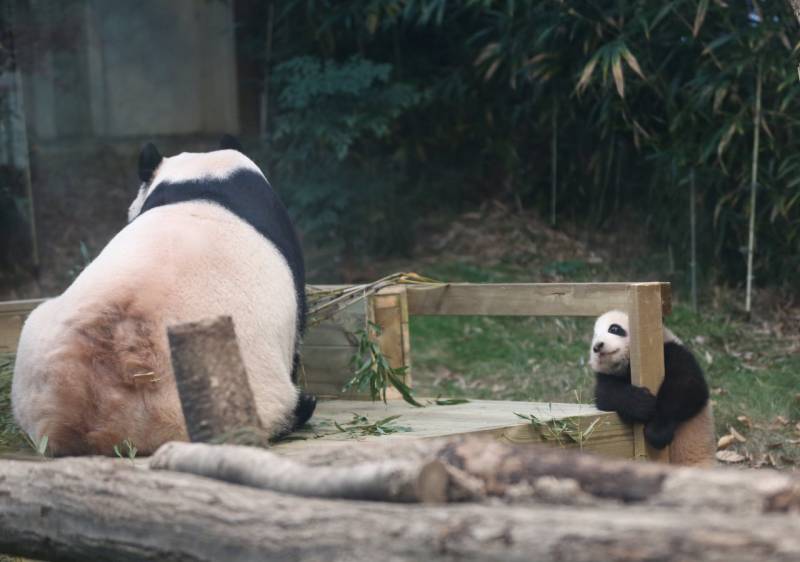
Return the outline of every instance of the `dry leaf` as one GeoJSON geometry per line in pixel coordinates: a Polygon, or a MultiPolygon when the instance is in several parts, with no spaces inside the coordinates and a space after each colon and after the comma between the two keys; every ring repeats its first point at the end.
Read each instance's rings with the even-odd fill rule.
{"type": "MultiPolygon", "coordinates": [[[[737,416],[737,420],[748,428],[752,428],[752,422],[748,416],[744,415],[737,416]]],[[[800,431],[800,428],[797,429],[800,431]]]]}
{"type": "Polygon", "coordinates": [[[743,443],[747,441],[748,440],[732,427],[729,427],[729,432],[732,437],[737,441],[741,443],[743,443]]]}
{"type": "Polygon", "coordinates": [[[778,464],[775,457],[774,457],[773,453],[769,453],[768,452],[767,457],[771,466],[777,468],[778,464]]]}
{"type": "Polygon", "coordinates": [[[781,442],[775,442],[771,443],[768,443],[767,446],[768,449],[778,449],[783,447],[783,443],[781,442]]]}
{"type": "Polygon", "coordinates": [[[744,461],[745,457],[739,453],[735,451],[731,450],[724,450],[722,451],[718,451],[715,456],[718,461],[725,463],[739,463],[744,461]]]}
{"type": "Polygon", "coordinates": [[[795,426],[795,431],[799,433],[800,433],[800,422],[798,422],[795,426]]]}
{"type": "Polygon", "coordinates": [[[771,425],[776,426],[785,426],[789,424],[789,420],[783,416],[779,415],[774,418],[774,419],[771,425]]]}
{"type": "Polygon", "coordinates": [[[705,355],[704,353],[705,359],[707,364],[710,365],[713,363],[713,357],[710,352],[706,351],[705,350],[705,355]]]}
{"type": "Polygon", "coordinates": [[[732,435],[723,435],[718,441],[717,446],[717,450],[723,450],[728,448],[734,443],[735,439],[732,435]]]}

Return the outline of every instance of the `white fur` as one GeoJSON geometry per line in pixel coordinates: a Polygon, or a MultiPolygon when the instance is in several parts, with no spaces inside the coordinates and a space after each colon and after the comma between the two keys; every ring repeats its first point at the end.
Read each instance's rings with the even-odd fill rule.
{"type": "MultiPolygon", "coordinates": [[[[297,304],[292,274],[282,254],[253,228],[219,205],[194,201],[153,208],[123,229],[62,295],[41,305],[29,317],[22,330],[12,388],[13,413],[19,424],[35,440],[47,435],[51,449],[57,454],[82,453],[111,454],[112,445],[130,438],[142,453],[149,453],[166,440],[187,438],[168,353],[166,326],[222,315],[232,315],[248,378],[263,425],[274,434],[285,429],[297,402],[297,391],[290,379],[296,334],[297,304]],[[152,371],[158,382],[135,383],[133,375],[152,371]],[[104,354],[97,342],[113,342],[113,353],[104,354]]],[[[208,173],[222,173],[218,157],[222,151],[210,154],[208,161],[199,155],[181,155],[165,162],[181,164],[160,169],[155,181],[165,178],[167,172],[189,174],[182,166],[196,165],[208,173]]]]}
{"type": "Polygon", "coordinates": [[[257,173],[263,177],[263,173],[253,161],[239,151],[227,149],[205,153],[182,153],[172,157],[164,158],[156,169],[150,182],[141,184],[137,196],[129,207],[128,216],[129,222],[138,216],[147,198],[159,184],[165,181],[176,183],[205,179],[225,179],[240,169],[246,169],[257,173]]]}
{"type": "MultiPolygon", "coordinates": [[[[590,352],[589,364],[593,371],[609,374],[622,374],[626,369],[630,360],[630,325],[627,313],[617,310],[612,310],[598,317],[595,323],[590,352]],[[624,329],[627,335],[623,337],[610,333],[609,329],[613,324],[617,324],[624,329]],[[604,346],[599,353],[594,351],[595,345],[602,342],[604,346]]],[[[663,330],[663,339],[664,343],[674,342],[683,345],[682,341],[669,329],[664,325],[663,330]]]]}

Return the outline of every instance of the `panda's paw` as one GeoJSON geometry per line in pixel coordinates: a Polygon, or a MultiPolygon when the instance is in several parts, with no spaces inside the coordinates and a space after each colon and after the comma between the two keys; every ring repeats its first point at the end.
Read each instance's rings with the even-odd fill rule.
{"type": "Polygon", "coordinates": [[[647,388],[630,386],[630,392],[617,411],[620,416],[626,423],[646,423],[652,420],[656,413],[656,398],[647,388]]]}
{"type": "Polygon", "coordinates": [[[675,432],[676,424],[666,421],[654,420],[645,426],[644,431],[645,440],[653,447],[657,449],[662,449],[669,445],[673,440],[675,432]]]}
{"type": "Polygon", "coordinates": [[[305,424],[312,416],[316,407],[317,401],[316,397],[312,394],[300,391],[297,404],[294,414],[295,418],[294,425],[295,429],[305,424]]]}

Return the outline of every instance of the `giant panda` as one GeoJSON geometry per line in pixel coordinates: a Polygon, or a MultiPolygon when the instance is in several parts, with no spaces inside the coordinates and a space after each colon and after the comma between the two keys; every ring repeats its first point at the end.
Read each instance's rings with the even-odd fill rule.
{"type": "Polygon", "coordinates": [[[297,346],[304,327],[305,305],[303,253],[286,210],[260,169],[242,152],[237,140],[226,135],[217,151],[162,157],[154,145],[146,143],[139,156],[140,189],[129,209],[129,222],[61,295],[38,306],[24,323],[18,348],[12,385],[13,414],[21,428],[36,441],[47,436],[49,451],[56,455],[111,454],[115,445],[129,438],[141,453],[148,454],[166,441],[188,439],[171,364],[166,333],[167,326],[220,315],[231,315],[259,416],[266,431],[277,437],[310,418],[316,399],[296,389],[297,346]]]}
{"type": "Polygon", "coordinates": [[[629,322],[627,313],[614,310],[601,315],[595,322],[590,352],[590,367],[596,375],[595,400],[597,409],[616,412],[625,423],[645,423],[644,437],[649,444],[659,450],[671,444],[670,459],[672,463],[688,465],[713,465],[715,449],[714,426],[709,400],[709,390],[701,368],[692,354],[668,328],[663,329],[665,373],[663,382],[655,397],[648,389],[631,385],[629,322]]]}

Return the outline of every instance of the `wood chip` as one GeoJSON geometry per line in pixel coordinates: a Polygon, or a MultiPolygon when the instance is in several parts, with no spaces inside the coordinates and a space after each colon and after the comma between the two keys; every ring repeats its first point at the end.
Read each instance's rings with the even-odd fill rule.
{"type": "Polygon", "coordinates": [[[730,435],[731,436],[737,441],[741,443],[743,443],[747,441],[747,439],[742,435],[734,428],[733,427],[729,427],[729,431],[730,435]]]}
{"type": "Polygon", "coordinates": [[[728,448],[734,443],[735,439],[732,435],[723,435],[718,441],[717,446],[717,450],[723,450],[728,448]]]}
{"type": "Polygon", "coordinates": [[[745,461],[745,456],[735,451],[731,450],[725,450],[721,451],[718,451],[715,456],[718,461],[725,463],[739,463],[745,461]]]}
{"type": "Polygon", "coordinates": [[[773,424],[785,426],[789,424],[789,420],[783,416],[779,415],[774,418],[773,422],[773,424]]]}

